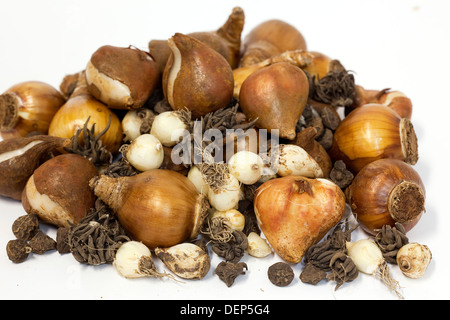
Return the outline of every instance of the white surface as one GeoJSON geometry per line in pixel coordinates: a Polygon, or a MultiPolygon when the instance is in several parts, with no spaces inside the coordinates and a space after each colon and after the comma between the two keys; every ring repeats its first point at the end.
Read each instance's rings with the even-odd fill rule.
{"type": "MultiPolygon", "coordinates": [[[[421,175],[427,189],[426,213],[419,223],[408,235],[411,242],[419,242],[429,246],[433,254],[432,262],[423,278],[414,280],[404,277],[394,265],[391,269],[393,276],[400,282],[406,299],[450,299],[450,274],[447,269],[450,264],[448,241],[450,218],[448,204],[449,158],[450,154],[448,126],[449,105],[448,90],[450,66],[447,60],[450,56],[450,24],[448,17],[450,2],[444,0],[384,1],[140,1],[43,1],[3,0],[0,5],[0,92],[16,83],[27,80],[41,80],[58,87],[63,76],[83,69],[92,53],[101,45],[135,46],[146,50],[149,39],[169,38],[174,32],[190,32],[216,29],[225,21],[234,6],[240,5],[246,13],[245,35],[254,25],[271,18],[282,19],[297,26],[306,38],[309,49],[322,52],[340,60],[348,68],[355,72],[356,82],[369,89],[391,88],[402,91],[412,99],[414,108],[412,120],[419,139],[420,158],[415,168],[421,175]]],[[[289,287],[279,288],[271,284],[266,275],[267,268],[280,258],[275,256],[261,260],[247,256],[242,260],[248,264],[249,270],[246,275],[239,277],[230,289],[213,274],[214,268],[221,260],[214,256],[212,262],[213,266],[205,280],[178,283],[170,280],[150,279],[128,280],[120,277],[111,265],[94,267],[78,264],[69,253],[62,256],[55,251],[42,255],[31,255],[25,263],[15,264],[8,260],[5,249],[7,241],[13,238],[11,227],[14,220],[24,212],[19,202],[1,198],[0,204],[0,298],[5,299],[336,299],[398,299],[379,280],[363,274],[334,292],[334,282],[322,282],[316,286],[304,284],[298,279],[303,265],[294,266],[295,278],[289,287]]],[[[353,234],[353,239],[368,237],[359,231],[353,234]]],[[[54,236],[55,229],[45,228],[49,235],[54,236]]]]}

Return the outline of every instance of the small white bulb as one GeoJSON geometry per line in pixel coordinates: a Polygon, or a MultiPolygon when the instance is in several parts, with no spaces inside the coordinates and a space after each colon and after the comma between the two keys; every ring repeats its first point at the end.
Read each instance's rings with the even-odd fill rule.
{"type": "Polygon", "coordinates": [[[251,185],[257,182],[261,177],[263,173],[264,165],[262,158],[257,154],[253,152],[249,151],[239,151],[230,158],[228,162],[228,167],[231,174],[235,176],[238,180],[244,184],[251,185]]]}
{"type": "Polygon", "coordinates": [[[315,159],[310,156],[304,149],[296,145],[291,144],[279,145],[277,158],[276,162],[277,168],[277,174],[282,177],[287,176],[294,175],[298,175],[310,178],[318,178],[323,177],[323,172],[320,166],[315,159]]]}
{"type": "Polygon", "coordinates": [[[348,252],[348,256],[352,259],[356,266],[358,270],[364,273],[371,275],[375,274],[379,269],[384,260],[382,253],[377,244],[373,241],[369,239],[362,239],[355,242],[346,242],[346,247],[348,252]]]}
{"type": "Polygon", "coordinates": [[[141,135],[140,129],[146,118],[151,118],[149,117],[154,116],[154,112],[151,110],[145,110],[149,114],[144,117],[140,114],[141,110],[129,110],[125,115],[122,121],[122,126],[124,134],[124,142],[130,142],[137,138],[137,137],[141,135]]]}
{"type": "Polygon", "coordinates": [[[138,137],[132,141],[128,148],[126,152],[126,156],[131,165],[137,169],[137,170],[144,171],[152,169],[156,169],[160,167],[164,159],[164,152],[163,147],[160,141],[154,136],[150,134],[143,134],[138,137]]]}
{"type": "Polygon", "coordinates": [[[142,257],[151,257],[151,253],[148,247],[146,247],[143,243],[135,241],[130,241],[122,244],[117,251],[113,263],[113,265],[118,272],[123,276],[127,278],[135,278],[146,277],[147,275],[141,272],[139,267],[142,257]]]}
{"type": "Polygon", "coordinates": [[[208,199],[212,207],[219,211],[224,211],[235,208],[239,202],[241,193],[241,189],[239,181],[237,178],[230,174],[227,174],[226,183],[219,188],[215,188],[210,186],[208,190],[208,199]]]}
{"type": "Polygon", "coordinates": [[[179,116],[178,112],[174,111],[167,111],[159,114],[154,118],[151,129],[151,134],[158,138],[163,145],[168,147],[172,147],[178,143],[182,138],[184,134],[187,129],[185,122],[179,116]]]}
{"type": "Polygon", "coordinates": [[[211,219],[218,218],[228,219],[230,227],[234,230],[241,231],[244,229],[245,225],[245,217],[242,213],[235,209],[228,209],[230,210],[222,211],[216,211],[212,214],[211,219]]]}
{"type": "Polygon", "coordinates": [[[208,191],[209,187],[205,181],[203,175],[199,169],[194,165],[190,168],[190,169],[187,176],[189,180],[193,183],[199,193],[206,195],[208,194],[208,191]]]}
{"type": "Polygon", "coordinates": [[[248,246],[246,250],[248,254],[254,257],[261,258],[265,257],[272,253],[272,249],[271,248],[268,244],[266,240],[261,237],[261,236],[254,232],[250,232],[247,237],[248,241],[248,246]]]}

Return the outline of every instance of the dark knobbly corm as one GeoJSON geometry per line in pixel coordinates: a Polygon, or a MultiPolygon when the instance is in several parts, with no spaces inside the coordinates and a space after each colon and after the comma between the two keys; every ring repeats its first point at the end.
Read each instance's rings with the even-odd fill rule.
{"type": "Polygon", "coordinates": [[[307,283],[315,285],[321,281],[322,280],[327,278],[327,272],[321,269],[316,267],[312,264],[311,263],[307,263],[302,271],[300,275],[300,279],[303,283],[307,283]]]}
{"type": "Polygon", "coordinates": [[[50,250],[52,250],[56,249],[56,241],[46,234],[40,230],[39,230],[28,243],[31,249],[31,252],[37,254],[42,254],[50,250]]]}
{"type": "Polygon", "coordinates": [[[39,228],[39,222],[38,218],[36,214],[29,214],[18,217],[13,223],[12,227],[12,231],[16,238],[21,239],[28,241],[38,232],[39,228]]]}
{"type": "Polygon", "coordinates": [[[221,280],[224,281],[227,286],[230,287],[232,286],[235,280],[239,275],[243,275],[245,274],[245,270],[249,270],[247,264],[243,262],[235,263],[225,261],[221,261],[218,265],[215,270],[215,274],[218,275],[221,280]]]}
{"type": "Polygon", "coordinates": [[[347,169],[345,163],[341,160],[339,160],[335,162],[333,167],[330,173],[330,179],[337,185],[342,189],[344,189],[350,185],[354,178],[354,175],[347,169]]]}
{"type": "Polygon", "coordinates": [[[8,257],[12,262],[16,263],[20,263],[25,261],[28,257],[31,250],[30,246],[29,246],[27,241],[22,239],[13,239],[15,240],[10,240],[7,244],[6,250],[7,252],[8,257]]]}
{"type": "Polygon", "coordinates": [[[280,287],[284,287],[290,284],[294,278],[294,272],[291,266],[288,264],[284,262],[277,262],[269,267],[268,270],[268,277],[271,282],[275,285],[280,287]]]}

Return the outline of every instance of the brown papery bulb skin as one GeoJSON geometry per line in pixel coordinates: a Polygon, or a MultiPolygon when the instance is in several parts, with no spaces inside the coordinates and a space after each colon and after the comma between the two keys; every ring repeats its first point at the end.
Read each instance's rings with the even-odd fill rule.
{"type": "Polygon", "coordinates": [[[248,66],[262,61],[273,56],[278,55],[286,51],[301,50],[306,50],[307,48],[306,42],[302,34],[292,25],[284,21],[276,19],[268,20],[254,27],[244,38],[240,66],[248,66]]]}
{"type": "MultiPolygon", "coordinates": [[[[101,138],[102,142],[111,153],[116,153],[122,144],[123,132],[121,122],[116,114],[105,105],[89,94],[81,94],[70,98],[58,111],[53,118],[50,124],[48,135],[65,138],[70,138],[76,134],[77,130],[82,129],[89,116],[88,129],[95,123],[95,135],[107,128],[110,116],[111,118],[111,124],[107,132],[101,138]]],[[[80,143],[82,140],[82,133],[80,136],[80,143]]]]}
{"type": "Polygon", "coordinates": [[[198,193],[193,183],[186,177],[179,173],[170,170],[160,169],[154,169],[142,172],[138,175],[114,178],[103,175],[91,181],[91,185],[96,195],[115,211],[122,225],[135,240],[140,241],[152,249],[159,247],[168,247],[196,237],[205,216],[205,211],[208,207],[204,196],[198,193]]]}
{"type": "Polygon", "coordinates": [[[331,181],[324,179],[311,179],[299,176],[285,176],[287,177],[273,179],[266,182],[257,189],[254,201],[255,213],[260,227],[271,246],[280,257],[287,262],[296,263],[300,262],[308,248],[322,239],[328,231],[332,228],[345,216],[345,196],[341,189],[331,181]]]}
{"type": "Polygon", "coordinates": [[[0,130],[1,136],[5,139],[15,137],[25,136],[33,131],[42,134],[47,134],[50,123],[54,115],[66,101],[62,94],[54,87],[46,83],[38,81],[28,81],[14,85],[6,91],[0,97],[0,130]]]}
{"type": "Polygon", "coordinates": [[[95,204],[95,196],[89,185],[89,181],[94,177],[98,175],[98,170],[89,160],[79,155],[73,154],[61,154],[47,161],[35,170],[33,174],[30,178],[22,194],[22,205],[27,213],[35,213],[44,222],[60,227],[68,227],[69,223],[77,224],[95,204]],[[61,207],[60,211],[42,210],[42,206],[35,207],[31,198],[39,199],[38,204],[47,203],[46,196],[55,204],[61,207]],[[40,194],[40,197],[36,197],[36,192],[40,194]]]}
{"type": "Polygon", "coordinates": [[[210,47],[198,40],[183,34],[177,33],[169,40],[169,45],[172,51],[163,74],[163,91],[165,96],[171,107],[175,110],[187,108],[191,111],[194,118],[198,118],[216,110],[226,107],[232,100],[234,85],[234,80],[232,70],[229,64],[222,55],[210,47]]]}
{"type": "Polygon", "coordinates": [[[394,159],[380,159],[369,164],[362,169],[355,177],[351,184],[346,191],[347,198],[353,213],[364,230],[370,234],[375,235],[378,229],[381,229],[385,224],[394,227],[396,222],[403,224],[405,231],[409,231],[417,224],[425,210],[425,203],[426,193],[424,185],[418,173],[409,165],[402,161],[394,159]]]}
{"type": "Polygon", "coordinates": [[[414,165],[418,159],[418,147],[417,138],[412,124],[410,120],[406,118],[402,118],[394,111],[386,106],[378,104],[368,104],[355,109],[344,119],[336,130],[333,137],[333,143],[329,153],[333,161],[343,160],[349,170],[355,174],[366,165],[376,160],[388,158],[402,160],[409,164],[414,165]]]}
{"type": "Polygon", "coordinates": [[[86,68],[86,74],[89,92],[96,98],[112,108],[119,109],[136,109],[142,107],[156,88],[161,83],[161,75],[158,65],[153,59],[149,53],[132,47],[119,47],[107,45],[101,47],[94,52],[86,68]],[[117,85],[126,87],[128,93],[117,96],[117,85]],[[92,74],[88,74],[89,70],[92,74]]]}
{"type": "Polygon", "coordinates": [[[279,62],[261,69],[253,73],[243,82],[239,96],[240,105],[245,115],[251,120],[258,118],[256,122],[256,126],[261,129],[267,129],[269,132],[274,129],[279,129],[279,137],[294,140],[296,134],[295,129],[297,123],[307,103],[309,91],[309,82],[304,72],[299,68],[287,62],[279,62]]]}

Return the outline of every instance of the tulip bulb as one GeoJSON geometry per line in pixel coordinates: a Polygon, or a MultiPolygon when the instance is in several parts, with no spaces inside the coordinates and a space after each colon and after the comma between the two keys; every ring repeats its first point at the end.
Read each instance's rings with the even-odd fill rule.
{"type": "Polygon", "coordinates": [[[218,53],[213,49],[198,40],[183,34],[177,33],[168,40],[172,53],[168,61],[163,74],[163,91],[166,98],[171,107],[175,110],[184,109],[186,108],[192,112],[192,117],[197,118],[203,116],[210,112],[226,107],[231,101],[234,87],[232,70],[228,62],[218,53]]]}
{"type": "Polygon", "coordinates": [[[241,87],[239,96],[240,106],[247,118],[252,120],[257,118],[256,126],[262,129],[266,129],[270,132],[273,130],[279,130],[279,136],[289,140],[293,140],[296,134],[295,129],[297,123],[307,103],[309,92],[309,82],[304,72],[299,68],[287,62],[279,62],[256,71],[246,78],[241,87]]]}
{"type": "MultiPolygon", "coordinates": [[[[229,63],[232,69],[236,68],[239,64],[241,44],[241,34],[244,26],[245,16],[243,9],[239,7],[235,7],[225,23],[220,28],[215,31],[194,32],[187,35],[196,39],[204,43],[222,55],[229,63]]],[[[171,51],[166,40],[151,40],[149,43],[149,48],[150,52],[159,66],[162,74],[171,53],[171,51]]]]}
{"type": "Polygon", "coordinates": [[[359,171],[348,188],[346,194],[353,213],[364,230],[373,235],[385,225],[389,225],[394,228],[396,222],[401,223],[407,232],[415,226],[421,217],[425,209],[425,204],[426,194],[424,185],[418,173],[409,165],[400,160],[390,159],[380,159],[369,164],[359,171]]]}
{"type": "Polygon", "coordinates": [[[36,169],[33,174],[29,179],[22,193],[22,205],[27,213],[35,213],[43,222],[60,227],[67,227],[71,224],[77,224],[94,205],[95,201],[95,197],[89,186],[89,180],[98,175],[98,170],[90,161],[83,157],[75,154],[62,154],[47,161],[36,169]]]}
{"type": "Polygon", "coordinates": [[[36,132],[47,135],[50,123],[54,115],[65,102],[65,98],[57,89],[46,83],[38,81],[29,81],[16,84],[0,95],[0,132],[2,137],[5,138],[25,136],[32,132],[36,132]]]}
{"type": "Polygon", "coordinates": [[[248,33],[243,42],[242,55],[240,63],[241,66],[245,66],[254,64],[287,51],[298,50],[306,50],[307,46],[303,35],[292,25],[283,21],[274,19],[263,22],[255,27],[248,33]]]}
{"type": "Polygon", "coordinates": [[[120,222],[133,239],[142,242],[150,248],[163,247],[169,247],[196,237],[207,214],[208,204],[205,200],[205,196],[198,193],[195,187],[188,178],[179,173],[170,170],[160,169],[153,169],[131,176],[114,178],[103,175],[91,180],[90,184],[98,198],[104,201],[109,207],[115,211],[120,222]]]}
{"type": "Polygon", "coordinates": [[[70,145],[70,140],[62,138],[45,135],[36,135],[29,137],[16,137],[0,141],[0,195],[12,198],[16,200],[20,200],[22,196],[22,192],[28,180],[36,169],[44,162],[50,158],[53,153],[57,152],[70,145]]]}
{"type": "Polygon", "coordinates": [[[298,263],[302,260],[303,256],[309,247],[321,240],[325,234],[343,218],[345,213],[345,197],[341,189],[331,181],[323,179],[311,179],[299,176],[287,176],[270,180],[261,185],[257,190],[254,200],[255,213],[260,227],[270,245],[279,256],[287,262],[298,263]]]}
{"type": "Polygon", "coordinates": [[[348,116],[344,118],[334,134],[332,147],[329,151],[330,155],[334,161],[343,160],[350,171],[356,173],[369,163],[382,158],[389,158],[401,160],[413,165],[418,161],[418,149],[417,138],[412,124],[410,120],[406,118],[402,118],[393,110],[383,105],[377,104],[367,104],[367,105],[354,109],[348,116]]]}
{"type": "Polygon", "coordinates": [[[234,83],[234,90],[233,94],[234,98],[239,99],[239,95],[242,84],[249,75],[262,68],[273,64],[279,62],[288,62],[305,70],[307,70],[304,68],[311,64],[312,60],[312,56],[309,52],[302,50],[297,50],[293,51],[287,51],[280,54],[264,60],[258,63],[237,68],[233,69],[234,83]]]}
{"type": "Polygon", "coordinates": [[[124,48],[106,45],[99,48],[92,56],[86,67],[85,74],[89,92],[96,98],[112,108],[123,109],[136,109],[142,107],[159,83],[161,75],[159,71],[158,66],[151,56],[146,52],[133,47],[124,48]]]}

